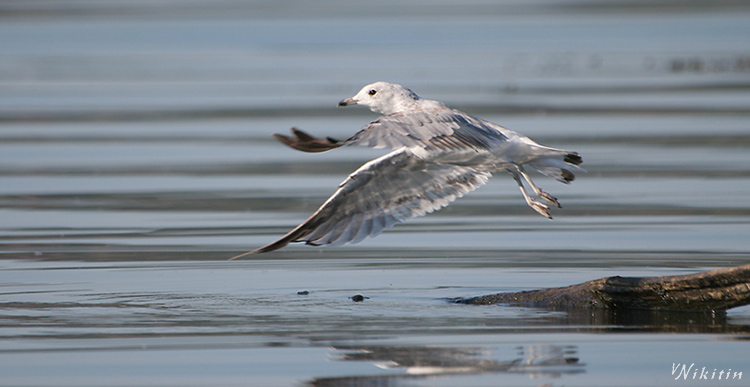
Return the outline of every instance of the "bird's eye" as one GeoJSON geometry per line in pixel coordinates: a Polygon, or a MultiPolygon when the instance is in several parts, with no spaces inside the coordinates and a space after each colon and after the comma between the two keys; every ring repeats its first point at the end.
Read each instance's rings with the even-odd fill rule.
{"type": "Polygon", "coordinates": [[[375,95],[377,92],[375,89],[371,89],[368,94],[371,96],[375,95]]]}

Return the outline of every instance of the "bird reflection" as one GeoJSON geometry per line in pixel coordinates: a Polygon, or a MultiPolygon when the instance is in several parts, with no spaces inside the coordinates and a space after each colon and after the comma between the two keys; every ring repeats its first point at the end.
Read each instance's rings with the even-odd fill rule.
{"type": "MultiPolygon", "coordinates": [[[[565,373],[574,373],[576,370],[570,368],[571,365],[578,366],[584,366],[578,363],[579,359],[573,356],[578,352],[575,346],[543,345],[532,345],[525,347],[518,347],[519,351],[519,355],[523,356],[522,360],[510,368],[507,372],[516,372],[527,373],[532,378],[556,378],[560,377],[565,373]]],[[[582,372],[581,368],[578,372],[582,372]]]]}
{"type": "Polygon", "coordinates": [[[310,382],[311,386],[324,387],[378,386],[382,387],[403,385],[405,379],[442,376],[499,373],[527,374],[531,379],[558,378],[565,374],[584,373],[584,366],[576,356],[577,350],[576,346],[542,345],[518,346],[518,357],[506,360],[492,358],[490,349],[478,347],[431,347],[383,346],[337,346],[333,348],[336,352],[336,361],[346,361],[371,362],[377,367],[391,371],[387,374],[343,377],[317,378],[310,382]]]}

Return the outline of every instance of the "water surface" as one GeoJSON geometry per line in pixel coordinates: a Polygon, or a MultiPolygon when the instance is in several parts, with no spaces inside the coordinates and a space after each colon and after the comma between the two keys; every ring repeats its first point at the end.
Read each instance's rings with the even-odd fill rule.
{"type": "Polygon", "coordinates": [[[589,385],[745,385],[750,375],[747,344],[750,310],[745,307],[713,315],[553,311],[502,306],[469,306],[450,303],[453,298],[572,284],[611,275],[644,276],[684,274],[750,262],[750,220],[750,113],[750,7],[746,2],[665,4],[514,2],[450,5],[395,2],[376,6],[333,1],[304,5],[272,5],[260,2],[116,3],[66,2],[6,2],[0,8],[0,299],[0,384],[24,386],[232,385],[403,386],[589,385]],[[296,246],[238,262],[225,259],[277,239],[312,213],[350,172],[383,151],[348,148],[322,154],[303,154],[277,144],[269,135],[296,126],[318,135],[345,138],[376,117],[364,109],[338,109],[334,104],[375,79],[402,83],[415,91],[526,134],[543,144],[579,151],[589,172],[567,186],[539,176],[535,181],[562,201],[551,222],[528,209],[511,178],[503,175],[437,213],[408,222],[360,244],[331,249],[296,246]],[[693,380],[693,370],[744,372],[742,380],[693,380]],[[680,377],[681,364],[695,365],[680,377]]]}

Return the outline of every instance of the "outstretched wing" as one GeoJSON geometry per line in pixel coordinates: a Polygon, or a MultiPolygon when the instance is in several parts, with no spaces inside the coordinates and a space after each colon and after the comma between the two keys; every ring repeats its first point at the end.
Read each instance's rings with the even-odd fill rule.
{"type": "Polygon", "coordinates": [[[279,249],[292,242],[303,242],[313,245],[338,245],[351,242],[356,243],[369,236],[376,236],[385,229],[412,217],[420,216],[446,206],[451,202],[487,182],[491,173],[465,167],[427,162],[417,157],[407,149],[400,149],[365,164],[347,178],[338,189],[310,218],[277,241],[246,254],[266,252],[279,249]]]}
{"type": "Polygon", "coordinates": [[[420,147],[430,150],[481,149],[489,149],[496,143],[506,141],[507,137],[490,123],[449,108],[438,108],[428,110],[396,113],[384,116],[366,126],[353,136],[344,142],[348,144],[366,146],[376,148],[386,148],[397,149],[404,146],[409,147],[420,147]]]}

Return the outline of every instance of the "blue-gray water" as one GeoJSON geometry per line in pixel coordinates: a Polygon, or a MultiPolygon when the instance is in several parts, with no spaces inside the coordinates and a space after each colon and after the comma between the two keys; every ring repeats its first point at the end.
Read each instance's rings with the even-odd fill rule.
{"type": "Polygon", "coordinates": [[[590,314],[498,306],[455,305],[451,298],[566,285],[612,275],[650,276],[680,274],[750,263],[750,2],[460,2],[224,2],[7,1],[0,9],[0,386],[126,386],[253,385],[383,386],[746,385],[750,377],[750,308],[731,309],[726,316],[590,314]],[[440,211],[396,227],[358,245],[330,249],[299,246],[237,262],[225,259],[276,239],[310,215],[351,171],[383,151],[347,148],[321,154],[300,154],[275,142],[269,135],[297,126],[314,134],[345,138],[376,117],[364,108],[335,108],[336,102],[376,79],[401,83],[419,93],[521,132],[544,144],[579,151],[589,172],[567,186],[539,176],[536,182],[563,202],[550,222],[527,208],[510,176],[496,175],[490,183],[440,211]],[[703,369],[743,373],[741,380],[697,380],[703,369]],[[695,366],[677,381],[682,364],[695,366]],[[369,298],[358,304],[349,299],[357,293],[369,298]]]}

